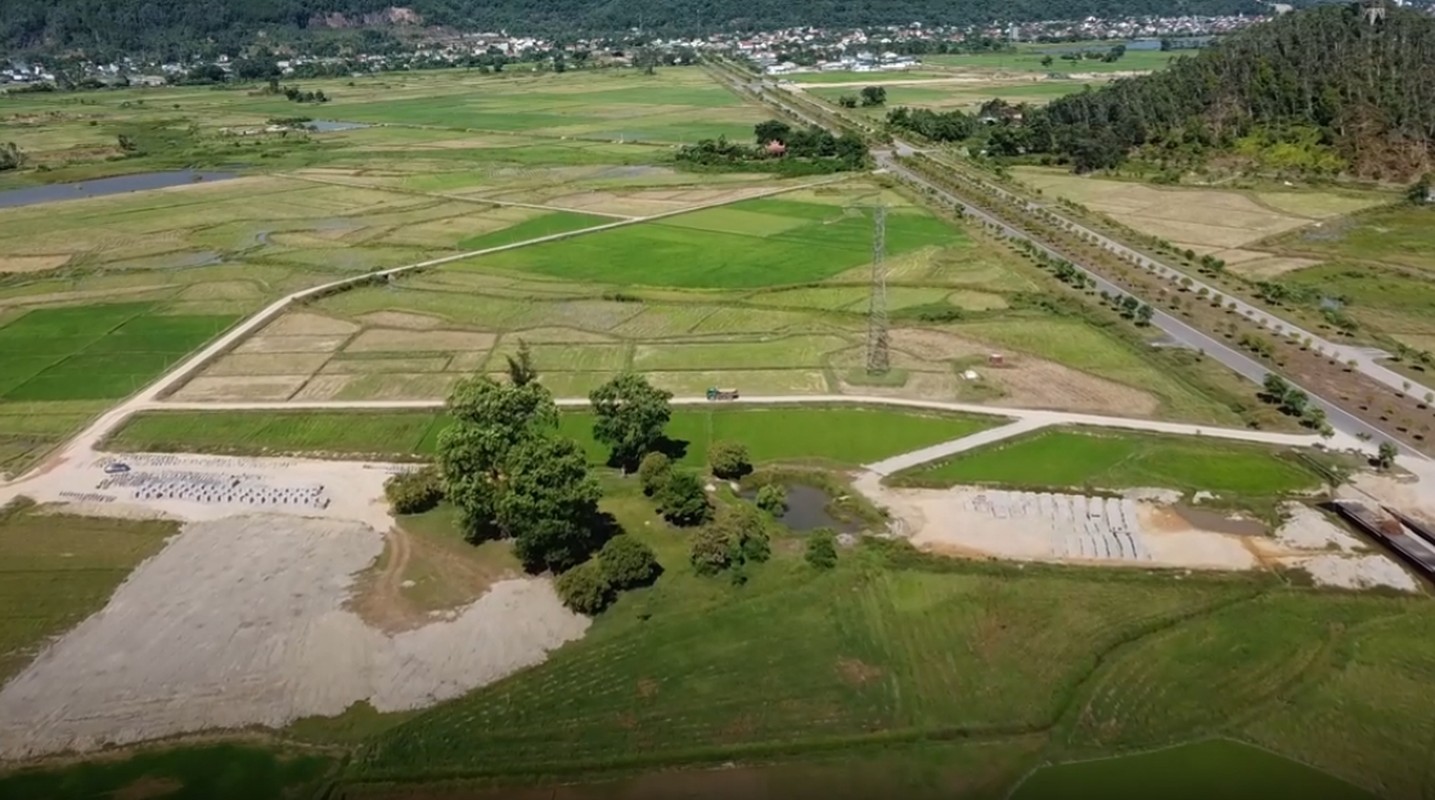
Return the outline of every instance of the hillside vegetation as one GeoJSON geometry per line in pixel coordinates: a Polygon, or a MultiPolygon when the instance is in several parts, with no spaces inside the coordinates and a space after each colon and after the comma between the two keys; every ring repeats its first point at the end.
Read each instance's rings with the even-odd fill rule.
{"type": "MultiPolygon", "coordinates": [[[[997,20],[1073,19],[1174,13],[1173,5],[1159,0],[973,0],[953,4],[939,0],[886,0],[880,3],[848,3],[841,0],[807,0],[796,4],[773,0],[624,0],[409,0],[276,0],[235,3],[219,0],[57,0],[51,3],[0,3],[0,43],[8,47],[159,48],[198,43],[208,39],[250,42],[259,29],[277,32],[396,23],[453,26],[468,29],[569,33],[584,31],[625,32],[638,27],[653,33],[694,33],[730,29],[766,29],[800,25],[849,26],[899,24],[982,24],[997,20]]],[[[1260,13],[1262,6],[1253,0],[1187,0],[1180,11],[1190,14],[1260,13]]]]}
{"type": "Polygon", "coordinates": [[[1435,20],[1419,12],[1390,8],[1383,22],[1367,23],[1358,4],[1312,8],[1245,31],[1192,58],[1177,60],[1166,72],[1115,83],[1103,90],[1073,95],[1053,102],[1046,110],[1058,149],[1085,166],[1108,166],[1131,148],[1146,148],[1155,157],[1199,156],[1214,150],[1228,150],[1273,162],[1272,166],[1306,167],[1322,171],[1349,171],[1375,178],[1404,178],[1428,167],[1435,130],[1435,20]]]}
{"type": "Polygon", "coordinates": [[[986,107],[981,114],[992,126],[979,126],[955,116],[894,112],[893,125],[938,139],[985,138],[987,151],[1002,156],[1049,154],[1080,171],[1114,167],[1132,155],[1159,168],[1180,169],[1202,166],[1217,156],[1266,171],[1311,174],[1351,174],[1378,179],[1405,180],[1428,169],[1435,140],[1435,19],[1414,10],[1389,7],[1382,21],[1368,21],[1360,4],[1322,6],[1290,14],[1227,37],[1193,56],[1174,59],[1168,69],[1057,99],[1044,108],[986,107]]]}

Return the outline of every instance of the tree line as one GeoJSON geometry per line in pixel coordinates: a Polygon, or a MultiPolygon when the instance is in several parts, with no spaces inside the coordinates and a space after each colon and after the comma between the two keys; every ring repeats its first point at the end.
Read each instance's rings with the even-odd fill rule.
{"type": "Polygon", "coordinates": [[[893,126],[940,141],[961,141],[980,134],[989,156],[1045,155],[1080,172],[1116,167],[1132,157],[1171,169],[1196,167],[1216,153],[1241,157],[1268,171],[1326,174],[1347,173],[1378,179],[1407,180],[1427,170],[1435,156],[1435,19],[1411,9],[1388,8],[1382,21],[1368,22],[1359,4],[1318,7],[1290,14],[1222,39],[1192,56],[1175,59],[1166,70],[1061,97],[1043,108],[1020,106],[1015,113],[981,119],[995,127],[985,131],[968,115],[896,109],[887,118],[893,126]]]}
{"type": "MultiPolygon", "coordinates": [[[[633,30],[661,36],[703,34],[719,31],[764,30],[818,24],[834,28],[905,24],[917,21],[930,25],[983,25],[996,20],[1023,21],[1168,15],[1174,10],[1169,0],[970,0],[958,4],[939,0],[885,0],[879,3],[853,3],[842,0],[806,0],[796,3],[768,0],[633,0],[615,4],[604,0],[368,0],[268,0],[262,3],[221,0],[52,0],[44,3],[0,2],[0,42],[10,49],[39,48],[62,50],[110,48],[122,52],[177,50],[211,42],[227,48],[252,41],[260,30],[271,40],[297,34],[327,34],[328,14],[341,13],[354,22],[399,4],[419,14],[424,25],[556,35],[626,34],[633,30]]],[[[1183,0],[1181,13],[1199,15],[1262,13],[1265,8],[1255,0],[1183,0]]]]}
{"type": "Polygon", "coordinates": [[[702,169],[727,169],[768,171],[791,175],[828,173],[863,169],[870,161],[867,143],[859,136],[849,133],[838,137],[819,127],[795,127],[783,121],[774,119],[755,125],[753,144],[731,141],[722,136],[679,148],[674,157],[679,164],[702,169]]]}

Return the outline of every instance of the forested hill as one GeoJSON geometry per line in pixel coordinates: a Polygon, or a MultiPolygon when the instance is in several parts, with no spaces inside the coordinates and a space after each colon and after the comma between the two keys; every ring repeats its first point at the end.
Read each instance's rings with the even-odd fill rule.
{"type": "Polygon", "coordinates": [[[1026,118],[1027,152],[1056,151],[1072,159],[1078,169],[1110,166],[1134,150],[1153,160],[1222,152],[1267,160],[1273,165],[1330,172],[1347,171],[1374,178],[1404,179],[1428,169],[1435,156],[1435,18],[1411,10],[1389,7],[1383,21],[1368,22],[1359,4],[1318,7],[1290,14],[1224,39],[1195,56],[1177,60],[1164,72],[1115,82],[1105,88],[1064,97],[1026,118]]]}
{"type": "Polygon", "coordinates": [[[1146,15],[1258,13],[1264,8],[1254,0],[6,0],[0,3],[0,46],[17,47],[152,49],[213,39],[225,42],[250,40],[259,29],[285,34],[336,25],[384,24],[392,21],[463,28],[551,34],[626,31],[639,26],[656,34],[685,34],[737,29],[762,29],[806,25],[831,27],[913,23],[961,25],[1005,21],[1146,15]]]}

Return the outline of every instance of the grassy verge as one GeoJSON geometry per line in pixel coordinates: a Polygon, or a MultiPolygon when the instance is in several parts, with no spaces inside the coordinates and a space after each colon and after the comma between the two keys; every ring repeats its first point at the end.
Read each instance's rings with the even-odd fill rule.
{"type": "MultiPolygon", "coordinates": [[[[705,465],[708,446],[715,441],[731,440],[746,444],[754,461],[812,461],[853,466],[977,432],[998,423],[996,418],[852,407],[679,409],[675,408],[666,433],[681,461],[693,465],[705,465]]],[[[397,459],[428,458],[436,451],[438,436],[448,422],[440,412],[183,412],[148,412],[132,418],[104,444],[111,450],[213,452],[239,454],[292,454],[322,456],[368,456],[397,459]]],[[[607,451],[592,439],[592,415],[575,411],[562,414],[562,432],[582,443],[595,463],[606,461],[607,451]]]]}
{"type": "Polygon", "coordinates": [[[0,797],[54,800],[91,800],[95,798],[170,798],[174,800],[306,800],[317,795],[334,770],[334,760],[326,755],[284,753],[257,747],[222,744],[145,752],[126,758],[23,770],[0,776],[0,797]]]}

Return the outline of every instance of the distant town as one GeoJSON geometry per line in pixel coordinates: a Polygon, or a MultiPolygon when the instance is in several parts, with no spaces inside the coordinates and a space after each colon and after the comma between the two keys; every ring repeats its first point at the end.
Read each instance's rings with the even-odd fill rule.
{"type": "Polygon", "coordinates": [[[962,28],[925,26],[919,23],[862,30],[834,30],[815,27],[681,39],[652,39],[637,31],[624,38],[582,39],[560,43],[540,38],[504,33],[431,33],[405,42],[392,37],[374,37],[381,44],[367,51],[306,52],[301,45],[267,46],[261,38],[246,52],[195,55],[184,60],[152,61],[132,57],[101,63],[75,58],[28,59],[0,56],[0,82],[11,90],[27,84],[33,89],[223,82],[227,79],[345,77],[379,72],[464,67],[500,72],[507,64],[526,63],[557,70],[629,65],[644,52],[668,65],[691,63],[703,52],[721,52],[744,57],[773,74],[818,70],[899,71],[917,67],[923,54],[996,51],[1021,43],[1103,40],[1147,40],[1190,47],[1258,22],[1266,17],[1238,15],[1215,17],[1194,16],[1061,20],[962,28]]]}

